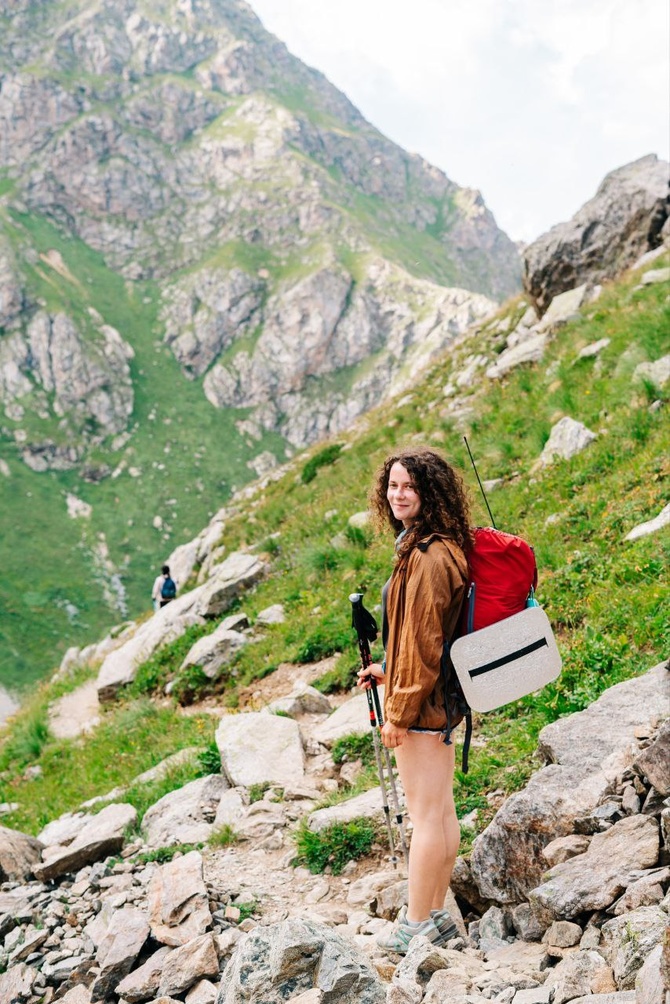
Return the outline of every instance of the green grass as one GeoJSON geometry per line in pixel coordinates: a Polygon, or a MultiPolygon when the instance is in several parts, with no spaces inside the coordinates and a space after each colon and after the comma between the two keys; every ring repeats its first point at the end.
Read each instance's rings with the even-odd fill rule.
{"type": "Polygon", "coordinates": [[[334,875],[339,875],[350,860],[356,860],[369,854],[378,835],[378,831],[375,824],[364,818],[346,823],[337,823],[317,833],[311,831],[304,820],[300,825],[296,837],[296,863],[305,865],[312,873],[322,873],[327,866],[334,875]]]}
{"type": "MultiPolygon", "coordinates": [[[[39,776],[32,778],[25,775],[25,748],[17,750],[13,738],[22,730],[25,711],[19,715],[2,749],[0,801],[18,802],[20,807],[13,814],[3,817],[3,824],[30,833],[36,833],[49,821],[95,796],[102,796],[115,787],[130,784],[134,778],[177,750],[192,745],[206,746],[213,736],[214,724],[210,716],[182,717],[171,708],[160,707],[145,699],[124,703],[104,713],[101,723],[92,733],[75,740],[58,740],[48,737],[30,763],[41,768],[39,776]]],[[[169,791],[209,772],[200,762],[196,761],[173,770],[164,778],[149,784],[132,786],[122,799],[136,806],[140,818],[148,807],[169,791]]]]}
{"type": "MultiPolygon", "coordinates": [[[[134,617],[149,608],[149,594],[157,568],[176,545],[192,538],[229,497],[231,490],[253,477],[246,462],[259,451],[270,449],[283,460],[284,444],[279,436],[268,434],[261,442],[248,445],[236,429],[237,412],[215,410],[203,395],[201,381],[187,381],[161,338],[157,289],[150,283],[127,283],[104,264],[102,257],[76,239],[66,238],[41,216],[13,213],[0,221],[19,255],[28,245],[42,252],[57,249],[77,281],[76,285],[40,262],[39,269],[26,266],[28,292],[45,300],[50,310],[67,310],[88,337],[94,337],[87,309],[90,305],[132,345],[136,355],[131,364],[135,401],[130,442],[113,454],[109,441],[92,452],[88,462],[124,466],[119,476],[94,484],[83,481],[77,471],[37,474],[24,466],[10,440],[0,438],[0,451],[10,467],[11,478],[0,477],[0,504],[3,532],[0,536],[0,610],[0,685],[22,689],[57,666],[70,643],[85,644],[98,639],[127,613],[134,617]],[[109,574],[94,557],[102,533],[125,592],[125,606],[104,597],[109,574]],[[69,491],[94,507],[91,520],[72,520],[67,514],[64,495],[69,491]],[[166,530],[159,532],[151,524],[156,513],[165,519],[166,530]],[[140,478],[129,475],[131,467],[143,471],[140,478]]],[[[56,420],[41,421],[43,435],[60,439],[56,420]]]]}

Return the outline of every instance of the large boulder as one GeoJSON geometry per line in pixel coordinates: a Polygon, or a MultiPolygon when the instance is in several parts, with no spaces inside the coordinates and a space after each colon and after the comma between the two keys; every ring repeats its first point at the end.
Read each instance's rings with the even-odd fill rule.
{"type": "Polygon", "coordinates": [[[107,999],[118,984],[131,970],[150,933],[150,927],[146,915],[134,907],[127,907],[114,912],[106,932],[98,946],[96,962],[101,970],[92,987],[92,1001],[103,1001],[107,999]]]}
{"type": "Polygon", "coordinates": [[[124,844],[126,831],[136,823],[137,817],[136,809],[132,805],[124,803],[115,803],[106,807],[98,814],[88,818],[74,840],[65,847],[50,847],[50,855],[40,864],[35,866],[33,870],[36,878],[42,881],[48,881],[68,873],[73,872],[121,850],[124,844]]]}
{"type": "Polygon", "coordinates": [[[653,155],[649,155],[607,174],[593,198],[584,205],[570,221],[559,224],[526,248],[523,254],[524,268],[523,285],[543,314],[554,296],[587,282],[596,283],[615,276],[626,268],[632,266],[643,253],[661,244],[661,232],[668,215],[668,164],[653,155]]]}
{"type": "Polygon", "coordinates": [[[542,884],[530,893],[530,900],[536,913],[548,921],[556,919],[572,919],[586,912],[608,908],[635,878],[636,872],[656,866],[659,853],[659,839],[658,824],[655,819],[639,814],[624,818],[604,832],[594,835],[586,852],[557,865],[544,876],[542,884]]]}
{"type": "Polygon", "coordinates": [[[223,973],[217,1004],[278,1004],[312,989],[322,991],[315,999],[341,1004],[381,1004],[386,1001],[386,990],[366,957],[354,944],[331,929],[309,920],[291,919],[268,927],[257,927],[239,945],[223,973]]]}
{"type": "Polygon", "coordinates": [[[219,626],[214,632],[199,639],[191,648],[187,654],[180,668],[180,672],[192,666],[198,666],[209,679],[216,679],[224,666],[232,660],[235,655],[246,643],[246,637],[238,631],[229,630],[225,627],[219,626]]]}
{"type": "Polygon", "coordinates": [[[189,626],[205,623],[203,617],[196,609],[199,595],[205,587],[203,586],[184,594],[160,609],[148,620],[144,622],[124,644],[107,655],[100,669],[97,680],[98,697],[101,703],[113,700],[119,690],[133,681],[139,667],[151,657],[155,651],[181,636],[189,626]]]}
{"type": "Polygon", "coordinates": [[[246,713],[237,715],[227,715],[222,718],[215,736],[221,757],[222,770],[232,786],[248,786],[267,782],[283,786],[288,786],[302,783],[304,776],[304,752],[299,728],[294,720],[281,716],[258,713],[246,713]]]}
{"type": "Polygon", "coordinates": [[[0,881],[15,880],[22,880],[28,878],[40,861],[43,848],[43,844],[37,839],[21,832],[0,825],[0,881]]]}
{"type": "Polygon", "coordinates": [[[470,864],[472,875],[483,898],[500,903],[517,903],[527,900],[529,892],[539,885],[546,866],[542,854],[543,848],[556,838],[573,833],[574,819],[593,810],[610,790],[618,774],[632,763],[637,753],[636,731],[642,726],[651,729],[668,714],[668,670],[665,662],[640,676],[616,685],[603,693],[589,708],[545,726],[539,737],[540,750],[550,763],[533,776],[524,790],[511,795],[499,810],[490,825],[475,839],[470,864]]]}
{"type": "Polygon", "coordinates": [[[150,880],[148,890],[148,906],[152,938],[161,944],[176,947],[183,945],[206,932],[212,922],[207,889],[204,881],[202,855],[197,851],[192,851],[156,869],[150,880]]]}
{"type": "Polygon", "coordinates": [[[209,578],[199,590],[195,607],[197,614],[204,617],[215,617],[226,611],[242,593],[257,583],[268,572],[268,566],[255,555],[242,552],[234,552],[220,564],[213,567],[209,578]]]}
{"type": "Polygon", "coordinates": [[[215,817],[222,794],[228,786],[223,776],[215,774],[194,780],[164,795],[145,812],[142,822],[142,831],[147,845],[154,848],[181,844],[205,842],[211,834],[215,817]]]}

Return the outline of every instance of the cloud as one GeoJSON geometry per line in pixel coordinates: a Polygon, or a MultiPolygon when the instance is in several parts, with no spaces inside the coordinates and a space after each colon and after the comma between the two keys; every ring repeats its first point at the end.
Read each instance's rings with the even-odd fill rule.
{"type": "Polygon", "coordinates": [[[570,217],[594,192],[605,173],[650,151],[668,157],[668,41],[670,14],[664,0],[413,0],[411,9],[405,0],[250,0],[267,28],[280,37],[296,55],[325,73],[381,131],[400,144],[424,156],[460,184],[480,188],[499,222],[513,238],[531,240],[560,220],[570,217]]]}

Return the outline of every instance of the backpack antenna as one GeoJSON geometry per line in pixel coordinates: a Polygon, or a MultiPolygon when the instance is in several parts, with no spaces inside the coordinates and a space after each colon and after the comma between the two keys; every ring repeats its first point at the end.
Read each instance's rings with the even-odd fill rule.
{"type": "Polygon", "coordinates": [[[471,463],[474,471],[487,509],[490,517],[493,528],[497,529],[496,525],[489,503],[480,478],[475,464],[474,459],[465,434],[463,437],[471,463]]]}

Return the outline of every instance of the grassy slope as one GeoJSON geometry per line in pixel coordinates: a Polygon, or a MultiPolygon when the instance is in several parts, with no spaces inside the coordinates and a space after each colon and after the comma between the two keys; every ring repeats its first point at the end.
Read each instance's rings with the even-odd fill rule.
{"type": "MultiPolygon", "coordinates": [[[[565,668],[557,684],[482,719],[468,777],[458,776],[457,799],[460,814],[479,806],[482,825],[490,815],[485,792],[520,788],[532,771],[537,733],[546,722],[587,705],[607,686],[651,667],[668,653],[670,592],[661,575],[670,557],[670,534],[666,531],[627,544],[623,538],[632,527],[655,516],[667,501],[670,435],[666,406],[650,412],[651,389],[631,384],[631,371],[639,358],[655,359],[668,350],[669,315],[666,289],[657,285],[635,290],[637,276],[628,276],[555,337],[542,364],[518,368],[502,383],[483,382],[472,391],[475,414],[468,431],[483,477],[504,476],[510,480],[490,497],[498,526],[523,534],[535,545],[540,569],[539,597],[556,627],[565,668]],[[570,462],[562,462],[543,472],[531,470],[553,423],[566,413],[600,433],[597,441],[570,462]],[[597,360],[574,361],[581,346],[607,336],[612,341],[597,360]]],[[[236,705],[236,685],[263,677],[284,661],[307,661],[340,651],[341,657],[322,689],[351,685],[358,659],[350,624],[348,593],[363,589],[372,607],[391,566],[391,540],[346,528],[349,515],[365,507],[365,494],[378,464],[392,447],[416,440],[440,446],[467,472],[462,436],[445,413],[442,389],[469,352],[503,346],[494,323],[434,369],[405,403],[380,407],[360,428],[340,440],[347,446],[333,463],[319,467],[317,477],[305,484],[299,474],[309,454],[292,465],[285,477],[256,496],[227,526],[224,539],[228,549],[256,544],[272,564],[272,575],[243,601],[250,619],[271,602],[285,603],[287,623],[265,630],[260,641],[246,648],[219,684],[222,704],[236,705]],[[336,549],[330,541],[340,530],[350,535],[348,547],[336,549]]],[[[184,639],[168,647],[141,670],[134,695],[105,713],[106,733],[77,743],[53,741],[46,730],[46,707],[54,692],[44,683],[13,725],[0,755],[0,798],[21,803],[8,824],[35,832],[47,819],[134,776],[173,749],[199,738],[211,741],[215,723],[195,720],[187,737],[183,718],[166,708],[160,747],[148,741],[155,727],[149,719],[133,753],[119,758],[119,725],[137,708],[138,692],[158,692],[163,681],[175,675],[183,657],[184,639]],[[31,762],[44,768],[39,782],[26,780],[23,771],[31,762]],[[114,763],[113,776],[100,769],[100,763],[114,763]]],[[[202,680],[181,679],[179,693],[193,696],[202,680]]],[[[475,497],[476,519],[486,522],[484,509],[475,497]]],[[[506,311],[517,315],[521,308],[513,302],[506,311]]]]}
{"type": "MultiPolygon", "coordinates": [[[[132,345],[136,355],[131,366],[136,401],[131,423],[137,430],[126,447],[116,453],[101,448],[89,458],[91,463],[127,464],[121,475],[96,484],[84,482],[77,471],[38,474],[27,469],[8,440],[0,441],[0,451],[10,465],[11,478],[0,478],[0,506],[3,532],[0,536],[0,610],[0,684],[15,686],[35,681],[59,663],[68,644],[97,640],[109,626],[122,619],[121,611],[104,604],[100,580],[90,553],[103,532],[115,566],[121,570],[131,616],[144,609],[157,567],[175,545],[191,538],[236,487],[253,477],[245,462],[263,448],[272,449],[283,459],[284,442],[276,435],[248,447],[233,425],[242,414],[214,410],[203,394],[201,381],[186,381],[170,352],[162,344],[156,304],[157,292],[150,284],[129,284],[103,264],[102,258],[78,240],[65,238],[45,220],[35,216],[17,216],[7,222],[7,229],[18,247],[27,240],[40,252],[57,249],[78,282],[77,288],[46,266],[28,271],[29,291],[45,300],[49,310],[65,310],[83,325],[87,306],[92,306],[132,345]],[[64,499],[68,491],[94,506],[91,521],[69,519],[64,499]],[[160,514],[170,527],[165,537],[151,525],[154,515],[160,514]],[[71,624],[63,605],[70,602],[81,612],[71,624]],[[142,477],[131,477],[129,467],[142,470],[142,477]]],[[[44,435],[54,436],[54,422],[44,422],[44,435]]]]}

